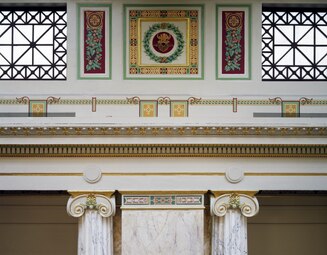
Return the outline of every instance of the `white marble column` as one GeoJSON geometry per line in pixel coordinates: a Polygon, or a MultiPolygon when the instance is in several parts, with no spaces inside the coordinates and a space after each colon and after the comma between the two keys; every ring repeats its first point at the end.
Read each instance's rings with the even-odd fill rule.
{"type": "Polygon", "coordinates": [[[68,192],[72,195],[69,199],[67,205],[67,211],[69,215],[79,218],[78,235],[78,255],[113,255],[113,217],[115,213],[115,198],[112,196],[113,192],[68,192]]]}
{"type": "Polygon", "coordinates": [[[254,196],[255,192],[252,194],[241,194],[237,193],[223,194],[213,193],[217,195],[211,196],[212,233],[212,255],[244,255],[248,254],[247,243],[247,217],[255,216],[259,210],[259,205],[257,200],[254,196]]]}

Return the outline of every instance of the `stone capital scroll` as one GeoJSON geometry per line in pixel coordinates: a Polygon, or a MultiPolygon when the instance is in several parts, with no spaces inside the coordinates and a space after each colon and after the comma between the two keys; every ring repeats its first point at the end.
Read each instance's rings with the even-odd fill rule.
{"type": "Polygon", "coordinates": [[[259,211],[259,204],[257,198],[254,196],[255,192],[253,192],[253,195],[249,194],[244,194],[236,192],[232,192],[230,193],[224,194],[217,196],[211,196],[211,215],[221,217],[225,216],[228,210],[240,210],[241,214],[246,217],[252,217],[256,215],[259,211]]]}
{"type": "Polygon", "coordinates": [[[113,195],[114,191],[74,191],[68,191],[71,195],[67,203],[67,213],[74,217],[81,217],[85,212],[85,210],[96,210],[103,217],[107,217],[114,216],[116,207],[115,203],[115,199],[113,195]]]}

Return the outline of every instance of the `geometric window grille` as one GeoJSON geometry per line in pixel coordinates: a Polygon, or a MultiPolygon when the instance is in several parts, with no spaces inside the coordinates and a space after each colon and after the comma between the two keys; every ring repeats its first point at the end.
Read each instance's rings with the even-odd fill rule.
{"type": "Polygon", "coordinates": [[[67,66],[66,62],[67,48],[67,18],[66,5],[61,4],[51,5],[17,5],[13,4],[7,5],[2,4],[0,7],[0,80],[66,80],[66,70],[67,66]]]}
{"type": "Polygon", "coordinates": [[[262,21],[262,81],[327,81],[327,5],[318,5],[314,6],[302,5],[298,5],[295,7],[283,5],[263,4],[262,21]]]}

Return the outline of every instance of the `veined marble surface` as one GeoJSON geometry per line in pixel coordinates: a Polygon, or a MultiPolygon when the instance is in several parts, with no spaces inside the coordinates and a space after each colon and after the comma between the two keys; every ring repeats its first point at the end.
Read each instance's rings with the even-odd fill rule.
{"type": "Polygon", "coordinates": [[[247,218],[241,214],[240,210],[231,210],[231,209],[226,212],[225,216],[221,217],[213,216],[212,221],[212,255],[247,255],[247,218]]]}
{"type": "Polygon", "coordinates": [[[113,222],[114,236],[113,240],[114,244],[113,243],[114,249],[114,255],[121,255],[121,248],[122,244],[121,235],[121,212],[120,208],[116,208],[116,212],[114,216],[113,217],[113,222]]]}
{"type": "Polygon", "coordinates": [[[211,241],[212,234],[211,236],[212,222],[212,217],[210,213],[210,209],[208,208],[207,207],[204,211],[204,251],[203,255],[211,255],[211,241]]]}
{"type": "Polygon", "coordinates": [[[204,210],[124,210],[122,213],[122,255],[200,255],[204,253],[204,210]]]}
{"type": "Polygon", "coordinates": [[[79,223],[78,246],[78,255],[113,255],[113,224],[112,217],[103,217],[95,210],[86,210],[83,216],[79,217],[79,223]]]}

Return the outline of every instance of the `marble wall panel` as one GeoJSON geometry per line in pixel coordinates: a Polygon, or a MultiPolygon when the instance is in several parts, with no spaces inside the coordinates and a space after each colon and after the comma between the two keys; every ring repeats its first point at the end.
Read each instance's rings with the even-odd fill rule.
{"type": "Polygon", "coordinates": [[[170,254],[170,255],[179,254],[196,255],[203,254],[204,246],[204,214],[203,210],[122,210],[122,255],[137,255],[144,254],[151,255],[170,254]]]}

